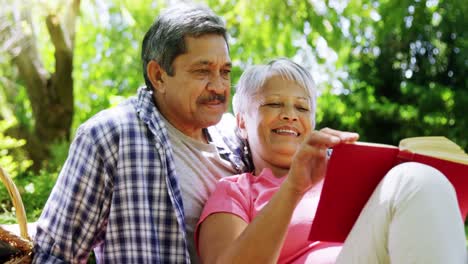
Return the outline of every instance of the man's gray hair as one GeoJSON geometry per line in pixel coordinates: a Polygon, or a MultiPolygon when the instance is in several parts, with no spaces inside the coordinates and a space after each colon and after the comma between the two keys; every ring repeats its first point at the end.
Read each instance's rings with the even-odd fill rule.
{"type": "MultiPolygon", "coordinates": [[[[316,85],[309,71],[308,71],[303,67],[287,58],[278,58],[271,61],[265,65],[254,65],[249,68],[242,74],[238,83],[236,86],[236,92],[233,98],[233,108],[234,114],[243,113],[246,111],[248,106],[253,98],[261,89],[267,80],[273,76],[280,76],[284,79],[293,81],[304,88],[310,99],[311,107],[311,114],[315,116],[316,104],[316,85]]],[[[289,87],[283,87],[286,89],[289,87]]]]}
{"type": "Polygon", "coordinates": [[[143,38],[141,56],[144,76],[147,87],[153,89],[147,75],[147,65],[151,60],[155,60],[171,77],[174,73],[173,66],[173,61],[177,56],[186,52],[186,48],[185,37],[199,37],[206,34],[216,34],[224,37],[227,45],[227,34],[225,25],[222,19],[206,6],[198,4],[179,4],[171,7],[161,12],[149,29],[143,38]]]}

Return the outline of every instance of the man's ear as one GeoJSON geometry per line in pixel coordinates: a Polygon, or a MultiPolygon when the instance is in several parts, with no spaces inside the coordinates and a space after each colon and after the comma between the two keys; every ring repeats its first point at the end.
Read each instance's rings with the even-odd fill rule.
{"type": "Polygon", "coordinates": [[[239,129],[240,134],[243,139],[247,139],[247,133],[245,125],[245,121],[243,115],[241,113],[237,113],[236,115],[236,119],[237,125],[239,129]]]}
{"type": "Polygon", "coordinates": [[[147,65],[147,74],[148,78],[156,91],[159,93],[165,93],[165,87],[163,79],[164,75],[168,75],[167,74],[163,68],[161,67],[159,63],[154,60],[151,60],[147,65]]]}

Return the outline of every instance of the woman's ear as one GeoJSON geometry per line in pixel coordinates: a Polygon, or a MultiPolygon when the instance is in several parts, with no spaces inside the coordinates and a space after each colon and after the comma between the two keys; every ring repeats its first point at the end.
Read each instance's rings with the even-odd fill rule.
{"type": "Polygon", "coordinates": [[[148,78],[156,91],[156,92],[161,93],[165,93],[165,86],[163,81],[163,77],[166,73],[163,68],[159,65],[159,63],[154,60],[151,60],[147,65],[147,74],[148,78]]]}
{"type": "Polygon", "coordinates": [[[237,113],[236,116],[236,120],[238,128],[239,128],[240,134],[243,139],[247,139],[247,133],[245,125],[245,121],[243,115],[241,113],[237,113]]]}

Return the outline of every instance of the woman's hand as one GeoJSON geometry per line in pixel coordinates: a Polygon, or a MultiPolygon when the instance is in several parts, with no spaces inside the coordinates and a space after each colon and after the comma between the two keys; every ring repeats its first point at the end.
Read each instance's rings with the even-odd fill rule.
{"type": "Polygon", "coordinates": [[[292,190],[298,194],[302,194],[321,180],[322,180],[325,174],[327,163],[327,149],[342,143],[354,143],[360,136],[356,133],[341,131],[328,128],[324,128],[319,131],[312,131],[301,144],[294,156],[289,172],[288,177],[283,184],[289,185],[292,190]]]}

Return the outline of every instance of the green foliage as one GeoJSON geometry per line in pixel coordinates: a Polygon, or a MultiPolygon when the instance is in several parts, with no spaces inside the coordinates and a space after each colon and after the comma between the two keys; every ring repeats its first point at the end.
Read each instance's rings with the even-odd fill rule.
{"type": "MultiPolygon", "coordinates": [[[[465,78],[467,71],[467,36],[466,27],[461,26],[464,14],[459,9],[466,9],[466,5],[459,6],[459,1],[409,1],[381,1],[374,10],[382,17],[373,27],[374,33],[367,42],[354,41],[358,52],[351,53],[349,73],[354,81],[348,82],[349,95],[341,97],[348,111],[366,113],[353,125],[363,131],[364,138],[369,140],[395,144],[404,137],[427,135],[443,135],[452,139],[467,150],[468,140],[464,135],[467,128],[462,105],[466,105],[467,85],[465,78]],[[364,104],[359,104],[356,100],[357,96],[364,104]],[[370,93],[366,92],[370,89],[374,90],[370,93]]],[[[328,120],[326,114],[324,122],[336,124],[333,120],[328,120]]],[[[370,26],[363,24],[363,28],[370,26]]]]}
{"type": "MultiPolygon", "coordinates": [[[[52,146],[52,157],[40,172],[36,173],[20,169],[12,171],[12,174],[15,175],[14,180],[22,198],[23,204],[26,210],[28,221],[36,221],[42,211],[42,209],[54,185],[59,172],[67,156],[69,146],[69,142],[63,142],[61,143],[57,143],[52,146]]],[[[1,184],[0,189],[0,223],[16,223],[16,218],[14,215],[14,208],[7,191],[5,187],[1,184]]]]}
{"type": "MultiPolygon", "coordinates": [[[[7,120],[0,120],[0,167],[2,167],[15,182],[21,177],[18,176],[20,172],[26,171],[27,168],[33,164],[29,159],[25,158],[24,154],[18,149],[26,143],[24,140],[20,140],[7,136],[4,134],[6,130],[15,124],[15,119],[11,119],[7,120]]],[[[15,217],[12,211],[12,204],[8,193],[5,187],[0,182],[0,222],[16,222],[15,217]]]]}
{"type": "MultiPolygon", "coordinates": [[[[33,222],[37,220],[40,215],[55,182],[57,175],[57,171],[49,171],[41,170],[38,174],[28,173],[21,174],[15,178],[15,183],[20,193],[26,212],[28,221],[33,222]]],[[[16,218],[14,215],[14,210],[13,205],[4,186],[0,186],[0,204],[2,211],[0,214],[0,223],[17,223],[16,218]]]]}
{"type": "Polygon", "coordinates": [[[57,142],[52,145],[50,149],[51,149],[51,156],[43,165],[43,169],[46,171],[42,173],[55,173],[59,171],[62,167],[68,155],[68,151],[70,146],[70,142],[66,141],[61,141],[63,142],[57,142]]]}
{"type": "Polygon", "coordinates": [[[74,67],[75,93],[75,103],[77,111],[74,117],[75,127],[100,110],[111,106],[110,97],[117,95],[132,95],[141,83],[138,73],[140,69],[138,57],[139,42],[131,29],[135,22],[131,16],[129,16],[125,6],[118,6],[111,3],[100,7],[105,10],[99,10],[98,7],[89,8],[88,13],[84,14],[77,25],[76,44],[75,55],[74,67]]]}
{"type": "MultiPolygon", "coordinates": [[[[21,175],[15,179],[15,184],[19,191],[25,208],[28,221],[33,222],[38,219],[53,187],[57,178],[57,171],[48,171],[43,170],[37,174],[27,173],[21,175]]],[[[14,210],[13,205],[4,186],[0,186],[0,203],[3,213],[0,213],[0,223],[17,223],[16,218],[14,215],[14,210]]]]}
{"type": "Polygon", "coordinates": [[[32,165],[32,162],[24,157],[23,153],[19,151],[14,151],[26,143],[25,140],[20,140],[7,136],[4,134],[7,129],[15,125],[15,120],[14,119],[10,120],[0,120],[0,167],[4,168],[11,176],[12,178],[16,177],[18,171],[25,171],[28,167],[32,165]]]}

